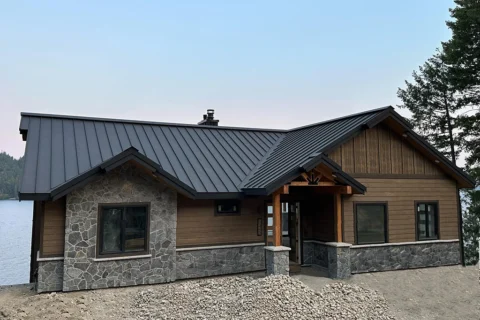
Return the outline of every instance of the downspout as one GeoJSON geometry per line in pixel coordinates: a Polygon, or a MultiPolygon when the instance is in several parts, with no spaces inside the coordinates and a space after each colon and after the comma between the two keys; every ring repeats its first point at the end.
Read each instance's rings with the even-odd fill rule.
{"type": "Polygon", "coordinates": [[[464,250],[463,231],[463,225],[462,208],[460,194],[460,190],[458,187],[458,182],[457,184],[457,198],[458,208],[459,226],[458,224],[459,232],[459,236],[461,261],[461,265],[465,267],[464,250]]]}

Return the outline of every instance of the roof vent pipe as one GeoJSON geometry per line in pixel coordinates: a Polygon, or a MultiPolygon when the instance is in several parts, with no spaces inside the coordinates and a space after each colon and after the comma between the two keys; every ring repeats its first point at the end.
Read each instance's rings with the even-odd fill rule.
{"type": "Polygon", "coordinates": [[[204,114],[203,116],[203,120],[199,122],[198,121],[198,125],[217,126],[218,126],[219,120],[214,119],[214,109],[207,109],[207,114],[204,114]]]}

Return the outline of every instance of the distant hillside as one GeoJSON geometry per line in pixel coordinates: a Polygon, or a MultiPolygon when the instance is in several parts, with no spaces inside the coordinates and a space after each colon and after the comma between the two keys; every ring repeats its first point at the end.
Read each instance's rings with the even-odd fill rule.
{"type": "Polygon", "coordinates": [[[18,197],[17,190],[18,192],[18,185],[23,165],[24,158],[16,159],[4,152],[0,152],[0,200],[8,199],[13,198],[17,199],[18,197]]]}

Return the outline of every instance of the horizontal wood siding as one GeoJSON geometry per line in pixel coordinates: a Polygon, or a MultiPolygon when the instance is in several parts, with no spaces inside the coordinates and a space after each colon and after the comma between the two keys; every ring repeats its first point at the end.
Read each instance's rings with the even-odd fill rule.
{"type": "Polygon", "coordinates": [[[444,240],[451,239],[458,239],[458,224],[457,191],[455,181],[447,179],[382,179],[358,178],[357,180],[367,187],[367,192],[363,195],[344,196],[344,241],[348,243],[354,243],[354,202],[371,201],[388,202],[388,226],[389,242],[393,243],[398,242],[408,242],[416,240],[415,210],[414,202],[426,200],[435,201],[439,201],[439,227],[440,239],[444,240]]]}
{"type": "Polygon", "coordinates": [[[427,159],[410,145],[405,139],[392,131],[387,126],[379,125],[375,127],[364,131],[354,138],[348,141],[336,149],[329,153],[329,157],[340,165],[344,171],[350,174],[367,174],[424,175],[443,177],[444,175],[437,165],[427,159]]]}
{"type": "Polygon", "coordinates": [[[44,202],[41,243],[41,249],[40,249],[42,257],[63,256],[64,254],[65,230],[65,219],[66,215],[65,198],[61,198],[56,201],[50,201],[44,202]]]}
{"type": "Polygon", "coordinates": [[[179,195],[178,199],[177,216],[177,247],[230,244],[239,243],[264,242],[264,231],[262,227],[261,236],[257,236],[257,219],[262,219],[262,226],[263,226],[264,199],[246,199],[241,201],[241,211],[240,215],[221,216],[215,215],[214,204],[214,200],[192,200],[179,195]]]}

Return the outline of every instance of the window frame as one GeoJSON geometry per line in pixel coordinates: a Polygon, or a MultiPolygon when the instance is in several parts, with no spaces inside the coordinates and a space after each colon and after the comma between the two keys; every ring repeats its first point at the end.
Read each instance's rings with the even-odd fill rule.
{"type": "MultiPolygon", "coordinates": [[[[135,203],[104,203],[98,204],[97,221],[97,230],[96,253],[96,258],[110,258],[132,256],[137,256],[142,255],[149,254],[150,250],[150,203],[138,202],[140,203],[135,203]],[[145,246],[144,250],[140,251],[127,252],[113,253],[101,253],[101,250],[103,242],[103,209],[111,207],[123,207],[124,210],[129,207],[146,207],[146,215],[145,246]]],[[[122,227],[121,236],[123,245],[124,247],[125,238],[124,227],[125,229],[124,223],[122,223],[122,227]]]]}
{"type": "Polygon", "coordinates": [[[236,216],[241,215],[241,201],[237,199],[222,199],[220,200],[215,200],[214,204],[215,206],[214,213],[215,211],[215,216],[236,216]],[[226,202],[234,203],[237,207],[237,210],[234,212],[220,212],[218,209],[218,205],[226,202]]]}
{"type": "Polygon", "coordinates": [[[414,203],[415,225],[415,231],[416,241],[426,241],[439,240],[440,238],[440,214],[439,201],[437,200],[415,200],[414,203]],[[431,205],[435,205],[436,211],[435,209],[435,214],[436,218],[435,221],[435,225],[436,237],[431,237],[420,239],[419,228],[419,213],[417,209],[419,204],[431,205]]]}
{"type": "Polygon", "coordinates": [[[354,222],[355,244],[358,245],[363,245],[380,244],[389,243],[389,231],[388,227],[389,223],[388,217],[389,219],[388,208],[388,201],[362,201],[360,202],[355,202],[353,203],[354,207],[354,222]],[[358,223],[358,219],[357,210],[358,206],[362,206],[363,205],[379,205],[384,206],[384,238],[385,238],[383,242],[370,242],[366,243],[366,242],[359,243],[358,240],[358,233],[357,229],[358,223]]]}

